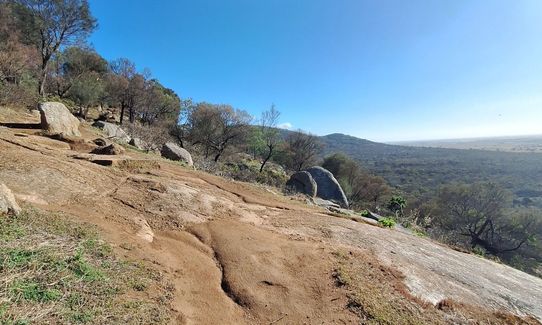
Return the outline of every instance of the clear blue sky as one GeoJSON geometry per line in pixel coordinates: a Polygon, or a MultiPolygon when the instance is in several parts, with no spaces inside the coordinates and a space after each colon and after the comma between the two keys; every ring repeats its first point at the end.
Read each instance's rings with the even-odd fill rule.
{"type": "Polygon", "coordinates": [[[99,19],[99,27],[89,40],[106,59],[128,57],[141,69],[148,67],[154,76],[181,96],[216,103],[227,103],[257,116],[274,102],[282,113],[281,122],[320,135],[338,132],[378,141],[392,141],[542,133],[542,0],[268,0],[114,0],[90,0],[92,12],[99,19]]]}

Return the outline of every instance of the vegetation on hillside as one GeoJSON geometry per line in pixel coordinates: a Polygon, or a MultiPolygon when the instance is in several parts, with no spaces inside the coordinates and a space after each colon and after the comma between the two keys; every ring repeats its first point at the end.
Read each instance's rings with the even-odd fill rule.
{"type": "Polygon", "coordinates": [[[19,216],[3,217],[0,227],[0,295],[0,324],[25,324],[66,323],[110,324],[114,323],[135,324],[167,324],[171,316],[170,300],[172,296],[172,287],[160,273],[142,263],[123,260],[118,258],[111,247],[98,236],[95,228],[89,225],[75,223],[67,220],[67,216],[53,214],[36,210],[27,209],[19,216]]]}

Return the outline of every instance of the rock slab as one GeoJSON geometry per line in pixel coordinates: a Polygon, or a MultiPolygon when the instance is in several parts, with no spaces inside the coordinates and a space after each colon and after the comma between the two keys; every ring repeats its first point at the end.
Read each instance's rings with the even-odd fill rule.
{"type": "Polygon", "coordinates": [[[96,127],[102,130],[105,135],[107,138],[122,142],[127,143],[131,140],[130,136],[119,126],[112,123],[101,121],[96,121],[92,126],[96,127]]]}
{"type": "Polygon", "coordinates": [[[68,110],[64,104],[56,102],[45,102],[39,104],[39,109],[41,121],[41,127],[47,135],[63,137],[80,137],[81,135],[79,129],[80,121],[68,110]]]}
{"type": "Polygon", "coordinates": [[[117,144],[113,143],[112,144],[99,147],[91,151],[92,154],[105,155],[122,155],[125,151],[125,149],[121,146],[117,144]]]}
{"type": "Polygon", "coordinates": [[[293,174],[287,182],[286,185],[287,186],[294,189],[296,191],[307,195],[313,198],[317,195],[317,186],[316,182],[308,171],[301,171],[293,174]]]}
{"type": "Polygon", "coordinates": [[[166,158],[168,159],[185,162],[188,166],[193,166],[193,161],[191,155],[188,151],[172,142],[167,142],[169,143],[164,144],[161,150],[161,155],[166,158]]]}
{"type": "Polygon", "coordinates": [[[348,208],[349,204],[345,194],[340,185],[331,172],[319,166],[315,166],[308,169],[307,170],[315,181],[317,185],[317,196],[323,199],[333,201],[337,203],[344,208],[348,208]]]}
{"type": "Polygon", "coordinates": [[[21,209],[17,203],[13,194],[10,189],[6,186],[0,182],[0,214],[18,215],[21,211],[21,209]]]}

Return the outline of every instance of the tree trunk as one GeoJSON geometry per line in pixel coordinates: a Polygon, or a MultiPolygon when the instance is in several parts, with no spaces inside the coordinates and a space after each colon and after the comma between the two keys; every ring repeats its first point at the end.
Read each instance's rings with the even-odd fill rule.
{"type": "Polygon", "coordinates": [[[120,125],[122,125],[124,117],[126,105],[123,103],[121,103],[120,121],[120,125]]]}
{"type": "Polygon", "coordinates": [[[134,123],[135,119],[135,113],[133,108],[130,108],[129,111],[129,119],[130,123],[134,123]]]}
{"type": "Polygon", "coordinates": [[[47,72],[47,62],[46,62],[42,64],[42,68],[40,74],[39,87],[38,92],[39,90],[39,95],[41,98],[45,98],[45,87],[47,72]]]}
{"type": "Polygon", "coordinates": [[[214,159],[215,162],[218,162],[218,160],[220,157],[222,153],[222,151],[219,151],[216,155],[214,159]]]}
{"type": "Polygon", "coordinates": [[[261,173],[262,173],[265,166],[268,161],[272,157],[273,149],[274,148],[270,147],[268,153],[266,157],[263,161],[261,165],[261,167],[259,171],[261,173]]]}

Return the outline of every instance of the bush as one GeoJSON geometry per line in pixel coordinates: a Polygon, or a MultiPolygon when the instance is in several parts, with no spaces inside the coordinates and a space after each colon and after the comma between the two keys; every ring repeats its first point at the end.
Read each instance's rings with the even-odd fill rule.
{"type": "Polygon", "coordinates": [[[396,221],[391,217],[386,217],[381,219],[377,222],[383,227],[388,228],[392,228],[396,225],[396,221]]]}

